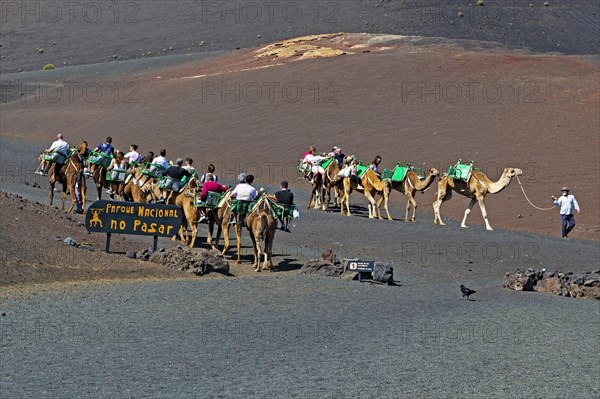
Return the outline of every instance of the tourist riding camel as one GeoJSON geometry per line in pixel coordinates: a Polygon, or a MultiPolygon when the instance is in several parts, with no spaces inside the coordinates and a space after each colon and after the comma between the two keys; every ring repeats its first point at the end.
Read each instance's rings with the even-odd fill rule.
{"type": "MultiPolygon", "coordinates": [[[[273,269],[272,254],[272,249],[275,235],[277,228],[277,223],[267,195],[263,193],[256,206],[247,216],[247,227],[253,244],[254,256],[253,267],[256,272],[273,269]],[[261,268],[261,258],[264,258],[264,260],[261,268]],[[264,250],[262,244],[264,241],[264,250]]],[[[242,237],[238,236],[238,254],[237,263],[240,263],[240,243],[242,237]]]]}
{"type": "Polygon", "coordinates": [[[57,182],[62,183],[62,211],[64,208],[68,190],[72,198],[72,202],[68,212],[72,212],[75,206],[77,201],[75,193],[75,188],[77,184],[81,191],[82,209],[85,209],[85,189],[83,171],[83,155],[87,148],[86,144],[82,143],[77,150],[72,153],[64,164],[53,163],[48,172],[50,187],[49,191],[50,205],[53,205],[54,187],[57,182]]]}
{"type": "Polygon", "coordinates": [[[470,203],[465,211],[464,216],[461,223],[461,227],[466,228],[466,220],[474,205],[478,202],[487,230],[493,230],[489,223],[484,201],[487,194],[496,194],[507,188],[513,177],[522,175],[522,170],[515,168],[505,168],[499,180],[495,182],[491,181],[483,172],[473,170],[467,182],[445,175],[440,178],[436,199],[433,204],[434,216],[434,223],[444,225],[440,213],[441,204],[452,197],[452,191],[471,199],[470,203]]]}
{"type": "Polygon", "coordinates": [[[45,158],[53,158],[60,160],[60,158],[65,159],[68,157],[69,150],[69,146],[67,142],[63,139],[63,135],[59,132],[57,135],[57,140],[52,143],[48,149],[43,150],[42,155],[42,159],[40,164],[37,169],[36,173],[44,176],[48,176],[48,170],[51,165],[57,162],[45,158]],[[55,153],[54,157],[51,154],[55,153]]]}

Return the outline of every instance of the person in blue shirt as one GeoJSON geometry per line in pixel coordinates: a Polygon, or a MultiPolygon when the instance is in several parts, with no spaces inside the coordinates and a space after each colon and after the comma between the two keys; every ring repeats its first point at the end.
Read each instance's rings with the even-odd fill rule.
{"type": "Polygon", "coordinates": [[[99,145],[98,146],[95,150],[103,153],[107,155],[112,155],[114,151],[114,148],[111,143],[112,143],[112,138],[108,135],[105,142],[99,145]]]}
{"type": "Polygon", "coordinates": [[[578,203],[574,196],[569,194],[569,187],[564,187],[561,189],[562,195],[559,199],[551,195],[555,205],[560,206],[560,212],[562,223],[562,239],[568,239],[568,235],[575,225],[575,221],[573,213],[573,207],[576,210],[578,215],[580,214],[580,208],[578,203]]]}

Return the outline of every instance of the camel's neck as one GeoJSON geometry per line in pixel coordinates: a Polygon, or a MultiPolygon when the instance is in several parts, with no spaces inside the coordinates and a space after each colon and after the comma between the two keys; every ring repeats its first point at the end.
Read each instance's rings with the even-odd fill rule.
{"type": "Polygon", "coordinates": [[[488,192],[493,194],[501,192],[504,189],[509,185],[511,181],[511,177],[508,177],[505,172],[503,174],[498,181],[489,183],[488,192]]]}
{"type": "Polygon", "coordinates": [[[416,173],[413,172],[409,178],[414,177],[412,180],[414,185],[415,189],[419,191],[423,191],[427,189],[433,182],[435,178],[433,174],[428,174],[428,175],[425,180],[421,181],[416,174],[416,173]]]}

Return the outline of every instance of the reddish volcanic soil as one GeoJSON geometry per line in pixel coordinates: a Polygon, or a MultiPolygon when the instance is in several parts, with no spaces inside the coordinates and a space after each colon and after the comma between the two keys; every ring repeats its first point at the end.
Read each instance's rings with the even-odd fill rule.
{"type": "MultiPolygon", "coordinates": [[[[399,161],[421,164],[444,171],[459,158],[473,161],[495,181],[504,167],[518,167],[524,171],[521,181],[532,202],[541,207],[551,207],[550,195],[558,195],[561,187],[568,184],[583,209],[577,220],[576,236],[598,241],[600,229],[599,183],[599,77],[597,63],[586,57],[519,53],[499,48],[479,49],[477,43],[435,42],[426,45],[425,40],[352,34],[332,35],[318,39],[275,46],[266,52],[296,46],[288,55],[259,57],[260,51],[248,50],[211,59],[133,73],[122,73],[108,65],[98,74],[66,76],[55,75],[57,80],[99,85],[103,90],[98,102],[92,102],[94,92],[87,93],[87,100],[79,87],[69,99],[66,89],[57,101],[50,101],[49,95],[31,96],[3,105],[1,135],[40,142],[40,149],[60,130],[72,144],[86,138],[93,146],[110,134],[119,149],[135,141],[143,152],[167,147],[169,158],[192,156],[199,165],[214,161],[221,176],[232,178],[242,169],[255,174],[259,183],[271,184],[284,178],[293,179],[295,163],[309,145],[316,145],[319,151],[328,151],[334,144],[367,163],[380,153],[384,167],[391,168],[399,161]],[[320,52],[333,57],[310,58],[320,52]],[[337,57],[335,51],[347,53],[337,57]]],[[[528,204],[515,181],[506,190],[485,199],[492,227],[559,235],[559,211],[538,211],[528,204]]],[[[459,220],[468,201],[456,195],[442,207],[442,216],[459,220]]],[[[433,189],[420,196],[420,210],[432,214],[433,189]]],[[[483,223],[478,209],[470,217],[470,224],[483,223]]],[[[396,192],[391,201],[406,201],[396,192]]]]}

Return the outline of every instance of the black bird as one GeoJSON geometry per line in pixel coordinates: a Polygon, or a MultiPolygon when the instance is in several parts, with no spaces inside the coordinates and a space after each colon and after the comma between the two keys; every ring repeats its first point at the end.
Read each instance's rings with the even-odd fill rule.
{"type": "Polygon", "coordinates": [[[465,286],[461,284],[460,287],[461,291],[463,295],[462,298],[463,298],[466,296],[469,301],[469,296],[477,292],[475,291],[470,289],[465,287],[465,286]]]}

